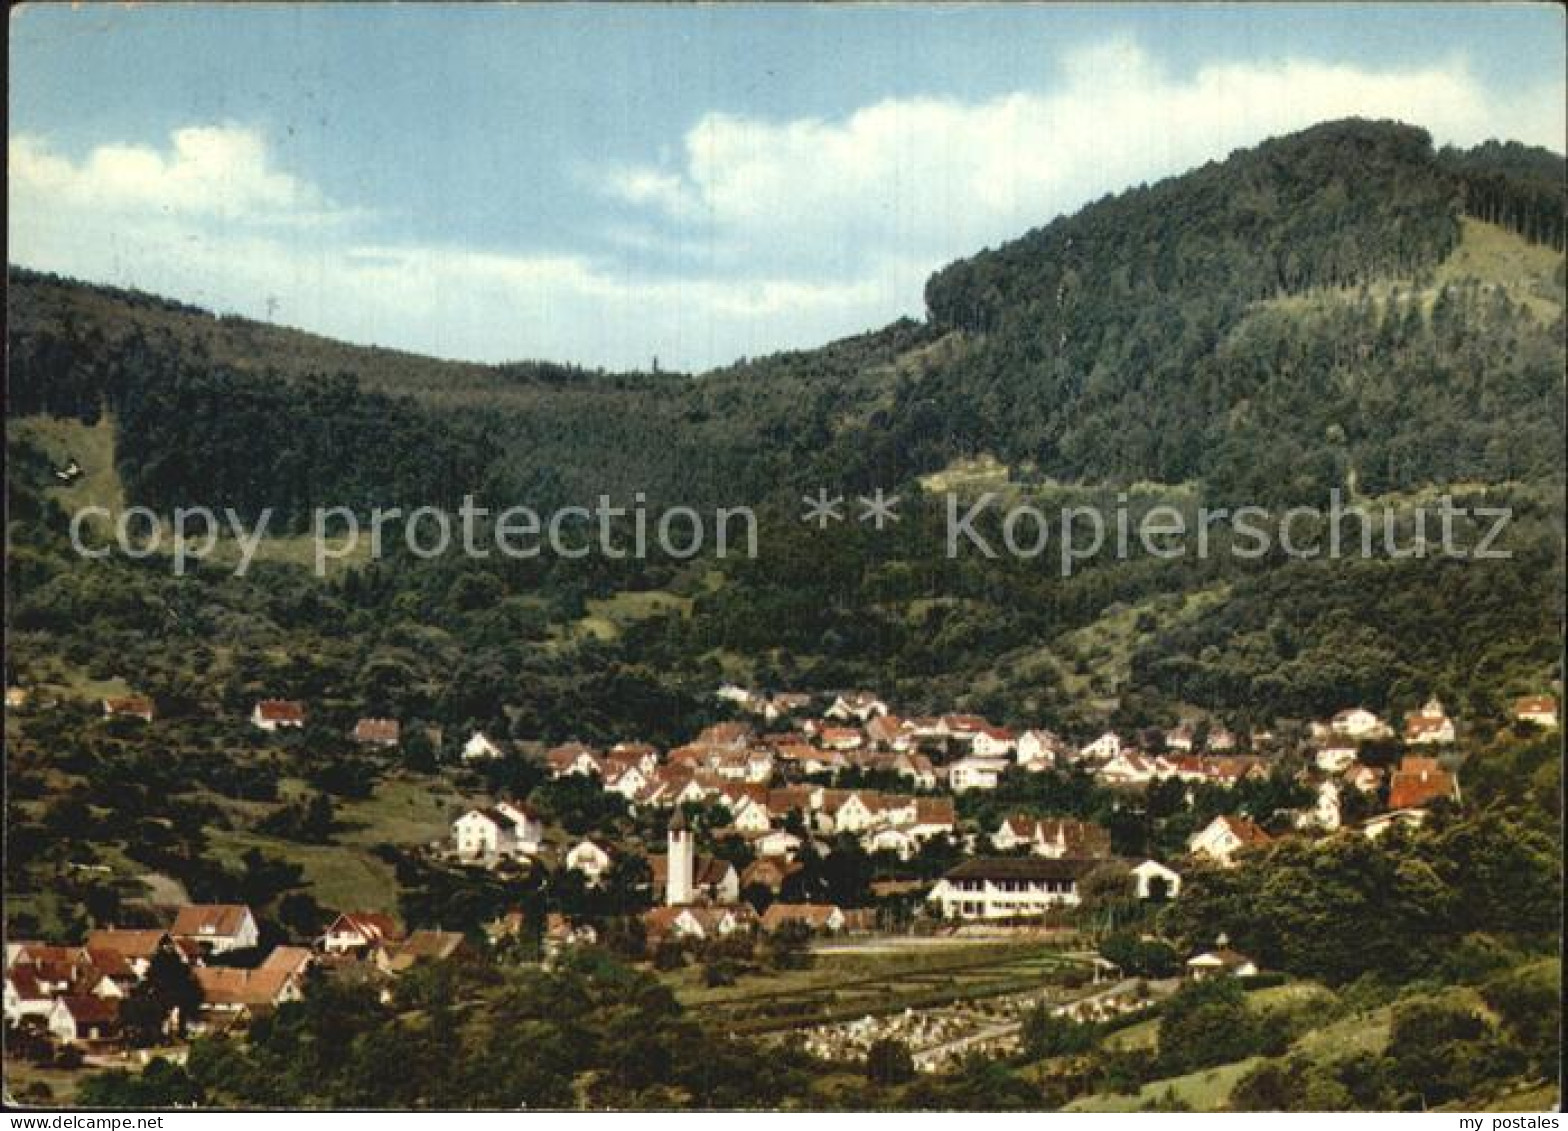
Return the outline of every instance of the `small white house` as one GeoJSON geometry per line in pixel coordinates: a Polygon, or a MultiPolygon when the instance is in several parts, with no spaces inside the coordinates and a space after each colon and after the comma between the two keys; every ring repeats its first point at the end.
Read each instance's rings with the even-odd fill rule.
{"type": "Polygon", "coordinates": [[[978,757],[1006,757],[1011,755],[1016,747],[1017,741],[1012,731],[1002,727],[986,726],[975,733],[971,743],[971,752],[978,757]]]}
{"type": "Polygon", "coordinates": [[[1550,696],[1530,696],[1516,699],[1512,705],[1511,714],[1516,721],[1528,723],[1544,729],[1554,729],[1560,724],[1556,701],[1550,696]]]}
{"type": "Polygon", "coordinates": [[[1134,881],[1136,898],[1143,900],[1154,898],[1173,899],[1178,896],[1181,888],[1181,877],[1175,870],[1152,859],[1146,859],[1130,869],[1130,873],[1134,881]]]}
{"type": "Polygon", "coordinates": [[[539,850],[542,828],[536,819],[504,801],[499,805],[469,810],[453,822],[453,837],[458,855],[469,860],[534,854],[539,850]]]}
{"type": "Polygon", "coordinates": [[[259,930],[255,917],[246,905],[184,905],[177,911],[175,921],[169,931],[170,937],[177,942],[193,943],[204,952],[214,954],[254,948],[259,942],[259,930]]]}
{"type": "Polygon", "coordinates": [[[1037,729],[1029,729],[1019,736],[1015,748],[1016,759],[1020,766],[1031,770],[1048,768],[1054,766],[1065,748],[1060,738],[1049,731],[1037,729]]]}
{"type": "Polygon", "coordinates": [[[1354,739],[1367,739],[1383,737],[1389,735],[1389,727],[1374,713],[1362,707],[1352,707],[1339,712],[1330,720],[1329,728],[1334,734],[1354,739]]]}
{"type": "Polygon", "coordinates": [[[564,861],[568,869],[575,869],[584,875],[590,882],[597,883],[612,868],[613,856],[607,847],[590,838],[585,838],[572,847],[565,856],[564,861]]]}
{"type": "Polygon", "coordinates": [[[1108,731],[1078,750],[1078,760],[1091,761],[1105,761],[1113,758],[1122,752],[1123,746],[1119,736],[1112,732],[1108,731]]]}
{"type": "Polygon", "coordinates": [[[1268,843],[1272,838],[1249,819],[1241,816],[1222,815],[1216,817],[1189,840],[1189,848],[1193,855],[1206,857],[1224,866],[1233,865],[1235,854],[1245,848],[1268,843]]]}
{"type": "Polygon", "coordinates": [[[1314,763],[1318,769],[1326,773],[1342,773],[1356,762],[1359,748],[1354,744],[1341,741],[1328,742],[1314,753],[1314,763]]]}
{"type": "Polygon", "coordinates": [[[953,763],[948,767],[948,778],[949,788],[956,793],[972,790],[994,790],[1009,764],[1006,758],[992,757],[967,757],[953,763]]]}
{"type": "Polygon", "coordinates": [[[481,732],[476,731],[465,744],[461,754],[462,760],[469,761],[496,759],[502,757],[503,752],[494,742],[481,732]]]}
{"type": "Polygon", "coordinates": [[[1186,965],[1189,976],[1196,980],[1201,980],[1218,975],[1227,975],[1233,977],[1250,977],[1258,974],[1258,968],[1252,960],[1233,950],[1222,948],[1201,953],[1188,960],[1186,965]]]}

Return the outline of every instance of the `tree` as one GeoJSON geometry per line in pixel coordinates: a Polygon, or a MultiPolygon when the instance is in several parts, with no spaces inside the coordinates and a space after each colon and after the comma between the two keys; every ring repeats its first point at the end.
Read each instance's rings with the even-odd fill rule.
{"type": "Polygon", "coordinates": [[[866,1056],[866,1074],[869,1081],[880,1087],[890,1087],[905,1083],[915,1077],[915,1066],[908,1046],[902,1041],[892,1038],[880,1038],[869,1046],[866,1056]]]}
{"type": "Polygon", "coordinates": [[[810,927],[803,921],[792,919],[783,923],[768,935],[766,950],[768,963],[773,969],[782,970],[806,969],[812,963],[810,927]]]}

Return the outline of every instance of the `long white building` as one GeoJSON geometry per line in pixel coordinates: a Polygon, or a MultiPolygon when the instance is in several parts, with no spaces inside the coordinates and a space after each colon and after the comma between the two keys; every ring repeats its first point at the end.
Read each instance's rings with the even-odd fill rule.
{"type": "Polygon", "coordinates": [[[1037,916],[1054,907],[1076,905],[1079,900],[1078,882],[1105,860],[1081,858],[1008,857],[977,857],[963,862],[948,872],[934,887],[927,899],[940,905],[944,917],[985,920],[1037,916]]]}

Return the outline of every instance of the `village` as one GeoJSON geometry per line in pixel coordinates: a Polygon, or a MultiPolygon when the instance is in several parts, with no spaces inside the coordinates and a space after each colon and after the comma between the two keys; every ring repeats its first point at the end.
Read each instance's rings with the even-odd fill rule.
{"type": "MultiPolygon", "coordinates": [[[[1118,855],[1108,828],[1077,816],[1008,811],[993,829],[961,816],[966,806],[1021,774],[1076,773],[1128,797],[1162,783],[1230,790],[1273,774],[1284,751],[1271,733],[1233,734],[1211,719],[1129,737],[1108,731],[1077,745],[1045,729],[1010,730],[969,714],[903,718],[875,693],[766,694],[726,685],[716,695],[733,719],[708,726],[687,745],[666,751],[631,740],[600,750],[576,742],[533,754],[549,781],[579,780],[616,796],[662,831],[661,852],[599,834],[567,836],[527,801],[503,795],[451,815],[450,838],[426,848],[432,859],[506,878],[540,866],[577,874],[587,890],[608,884],[613,874],[642,877],[642,908],[636,915],[645,956],[663,970],[694,954],[746,956],[771,943],[775,950],[861,946],[891,951],[914,942],[1078,940],[1059,952],[1061,976],[924,1005],[873,1007],[855,1016],[774,1026],[770,1038],[799,1040],[820,1057],[862,1056],[877,1039],[904,1040],[921,1070],[939,1070],[969,1052],[1012,1048],[1024,1010],[1043,1004],[1062,1017],[1101,1019],[1139,1011],[1189,978],[1257,975],[1257,964],[1218,938],[1164,978],[1135,978],[1094,953],[1073,914],[1096,890],[1155,905],[1178,899],[1191,869],[1234,868],[1280,838],[1375,837],[1425,822],[1436,806],[1459,806],[1459,724],[1434,697],[1396,727],[1368,709],[1353,706],[1309,727],[1296,778],[1312,802],[1291,812],[1221,812],[1191,835],[1183,852],[1165,859],[1118,855]],[[829,858],[847,839],[876,860],[912,862],[939,849],[954,861],[931,879],[873,884],[875,895],[897,897],[905,914],[802,897],[791,884],[807,857],[829,858]],[[1373,747],[1386,751],[1376,766],[1362,756],[1373,747]],[[842,784],[869,778],[901,787],[842,784]]],[[[566,949],[599,943],[604,924],[555,912],[508,911],[476,934],[404,922],[385,912],[340,908],[321,934],[265,946],[254,909],[240,903],[171,906],[160,926],[103,926],[70,943],[6,940],[4,1012],[12,1048],[48,1046],[62,1063],[118,1064],[149,1044],[176,1047],[183,1037],[236,1031],[307,994],[314,977],[354,978],[388,989],[415,966],[495,951],[526,935],[538,940],[537,960],[550,963],[566,949]]],[[[308,706],[271,698],[256,703],[249,722],[267,735],[304,728],[308,706]]],[[[461,746],[460,761],[471,766],[520,755],[513,744],[476,732],[461,746]]],[[[399,721],[366,717],[352,729],[355,743],[390,750],[402,740],[399,721]]],[[[1510,705],[1516,724],[1556,729],[1556,699],[1535,695],[1510,705]]],[[[103,701],[104,717],[154,724],[152,700],[133,695],[103,701]]]]}

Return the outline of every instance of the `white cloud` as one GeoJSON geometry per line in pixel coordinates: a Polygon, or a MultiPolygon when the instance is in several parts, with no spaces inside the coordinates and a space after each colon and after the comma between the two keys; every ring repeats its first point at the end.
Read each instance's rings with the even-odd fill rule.
{"type": "Polygon", "coordinates": [[[1473,143],[1500,134],[1560,149],[1565,127],[1561,86],[1506,97],[1485,89],[1459,60],[1416,70],[1376,71],[1306,60],[1204,66],[1186,78],[1169,75],[1133,42],[1115,41],[1066,56],[1060,85],[1048,92],[1019,92],[979,103],[937,98],[894,99],[864,107],[840,120],[804,119],[775,121],[717,113],[704,116],[686,134],[683,151],[669,167],[617,170],[602,187],[625,202],[661,210],[672,223],[700,215],[737,254],[798,266],[842,264],[846,246],[877,253],[893,246],[932,265],[1021,233],[1110,190],[1176,173],[1262,139],[1336,117],[1396,118],[1428,127],[1439,142],[1473,143]]]}
{"type": "Polygon", "coordinates": [[[8,149],[12,193],[49,199],[57,208],[140,214],[153,212],[265,223],[313,221],[343,217],[347,214],[330,206],[315,188],[271,166],[264,139],[256,131],[234,126],[200,126],[175,130],[167,153],[146,146],[106,145],[94,149],[79,165],[53,152],[45,139],[24,135],[11,139],[8,149]]]}
{"type": "Polygon", "coordinates": [[[479,360],[542,357],[618,367],[644,365],[656,353],[666,365],[696,367],[827,340],[921,311],[924,278],[947,260],[1022,233],[1107,192],[1181,171],[1272,135],[1338,116],[1391,117],[1426,125],[1440,142],[1472,143],[1497,134],[1561,148],[1564,127],[1562,87],[1500,94],[1483,86],[1457,61],[1416,70],[1376,71],[1309,61],[1209,65],[1183,77],[1165,72],[1134,44],[1119,40],[1063,59],[1056,87],[976,102],[945,98],[889,99],[836,119],[765,120],[730,114],[707,114],[657,166],[599,170],[595,183],[624,209],[602,226],[612,256],[511,254],[420,241],[416,233],[384,234],[388,219],[341,205],[275,163],[262,135],[239,126],[197,126],[174,133],[166,149],[107,144],[74,161],[39,137],[15,136],[9,145],[12,260],[89,279],[134,286],[259,318],[275,296],[280,321],[356,341],[479,360]]]}

